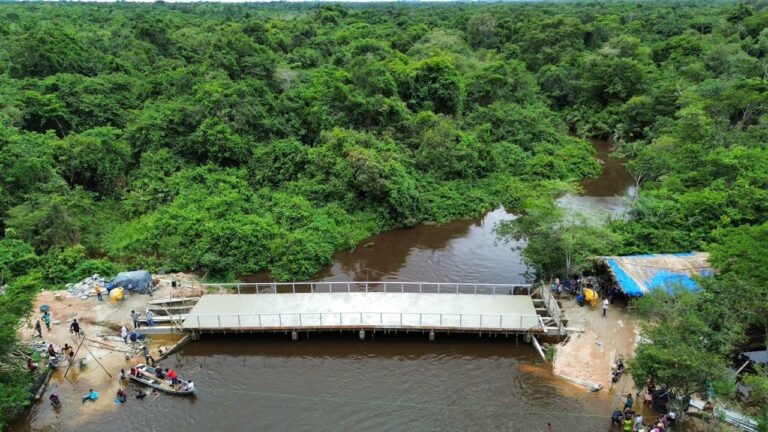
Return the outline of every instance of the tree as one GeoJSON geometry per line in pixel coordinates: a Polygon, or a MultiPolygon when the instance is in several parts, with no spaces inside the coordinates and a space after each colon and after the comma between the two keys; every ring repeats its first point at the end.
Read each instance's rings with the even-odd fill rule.
{"type": "Polygon", "coordinates": [[[451,115],[458,113],[461,108],[463,99],[461,81],[456,69],[446,56],[434,57],[413,64],[410,68],[410,79],[409,88],[405,94],[410,94],[409,105],[420,110],[430,110],[436,113],[451,115]]]}
{"type": "Polygon", "coordinates": [[[501,223],[496,229],[497,238],[508,243],[518,242],[514,247],[522,251],[525,262],[536,270],[536,274],[543,279],[557,276],[564,279],[579,274],[593,266],[595,256],[607,254],[618,241],[616,235],[606,228],[598,225],[594,221],[590,223],[583,215],[567,211],[550,202],[545,198],[527,200],[525,214],[515,219],[501,223]],[[523,240],[527,242],[521,246],[519,242],[523,240]]]}
{"type": "Polygon", "coordinates": [[[697,392],[706,393],[711,386],[719,396],[728,398],[735,390],[733,373],[729,368],[729,356],[734,343],[738,341],[740,332],[737,314],[718,307],[714,297],[689,292],[681,288],[670,294],[660,289],[636,302],[639,311],[647,319],[642,325],[644,341],[638,346],[635,358],[630,360],[629,370],[636,383],[643,383],[652,375],[658,387],[666,389],[676,397],[671,402],[682,416],[692,395],[697,392]]]}
{"type": "Polygon", "coordinates": [[[81,186],[86,189],[98,193],[102,196],[106,197],[119,195],[121,189],[125,184],[125,178],[131,158],[131,148],[122,138],[122,132],[116,128],[104,127],[89,130],[79,134],[73,134],[56,143],[54,153],[62,175],[72,186],[81,186]]]}

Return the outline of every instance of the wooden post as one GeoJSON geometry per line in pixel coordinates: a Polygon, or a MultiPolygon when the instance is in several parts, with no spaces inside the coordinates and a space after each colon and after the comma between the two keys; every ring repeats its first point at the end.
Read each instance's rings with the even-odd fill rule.
{"type": "MultiPolygon", "coordinates": [[[[78,353],[80,348],[83,344],[85,340],[85,338],[83,337],[80,343],[80,344],[72,357],[73,360],[73,362],[76,357],[78,353]]],[[[72,361],[70,361],[68,366],[63,376],[65,378],[72,365],[72,361]]]]}
{"type": "Polygon", "coordinates": [[[96,356],[85,346],[85,348],[88,352],[96,361],[102,368],[109,377],[112,378],[112,376],[108,371],[100,362],[96,356]]]}

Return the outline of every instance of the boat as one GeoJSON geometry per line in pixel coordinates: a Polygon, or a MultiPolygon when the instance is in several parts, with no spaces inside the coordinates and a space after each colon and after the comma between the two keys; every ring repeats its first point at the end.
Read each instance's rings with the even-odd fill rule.
{"type": "Polygon", "coordinates": [[[133,380],[169,394],[182,395],[191,395],[195,393],[195,390],[183,390],[188,382],[184,380],[179,379],[181,384],[176,385],[172,385],[170,380],[162,379],[158,378],[156,374],[156,369],[144,364],[139,364],[134,368],[142,374],[140,376],[129,374],[129,378],[133,380]]]}

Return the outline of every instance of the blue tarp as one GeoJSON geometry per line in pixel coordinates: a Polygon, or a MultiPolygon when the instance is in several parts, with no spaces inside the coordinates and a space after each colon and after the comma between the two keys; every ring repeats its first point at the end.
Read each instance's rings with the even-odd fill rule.
{"type": "Polygon", "coordinates": [[[694,280],[694,276],[709,276],[713,272],[707,263],[708,253],[680,253],[674,254],[640,255],[617,257],[602,257],[606,264],[610,267],[621,290],[631,296],[641,296],[655,289],[663,289],[670,293],[677,287],[682,287],[690,291],[699,290],[699,284],[694,280]]]}
{"type": "Polygon", "coordinates": [[[134,291],[141,294],[147,293],[152,288],[152,280],[151,275],[148,271],[142,270],[137,271],[122,272],[110,281],[107,287],[109,291],[114,288],[121,287],[129,291],[134,291]]]}

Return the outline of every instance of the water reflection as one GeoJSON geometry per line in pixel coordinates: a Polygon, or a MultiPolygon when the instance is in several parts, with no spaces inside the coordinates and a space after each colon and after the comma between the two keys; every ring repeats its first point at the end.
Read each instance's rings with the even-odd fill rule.
{"type": "Polygon", "coordinates": [[[562,207],[582,214],[592,221],[598,221],[610,218],[619,218],[625,216],[629,200],[635,195],[634,180],[624,166],[624,160],[616,159],[609,156],[614,147],[610,141],[592,139],[591,141],[596,151],[595,158],[601,162],[603,172],[597,178],[583,180],[579,183],[583,190],[583,194],[566,194],[558,199],[557,203],[562,207]]]}
{"type": "MultiPolygon", "coordinates": [[[[421,225],[411,228],[399,229],[372,236],[360,242],[356,248],[350,251],[341,251],[334,254],[332,265],[314,276],[312,280],[341,281],[391,280],[428,282],[509,283],[524,283],[527,268],[518,251],[512,250],[512,246],[519,246],[519,243],[497,244],[493,229],[497,223],[516,217],[501,207],[477,219],[456,221],[439,225],[421,225]]],[[[270,278],[266,271],[241,278],[243,282],[271,282],[270,278]]]]}

